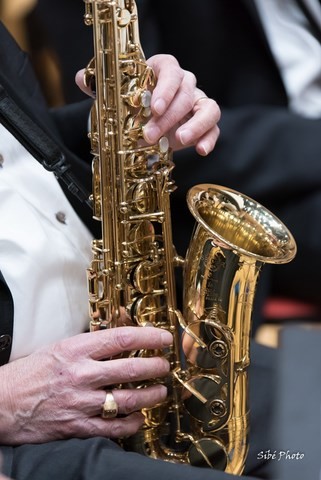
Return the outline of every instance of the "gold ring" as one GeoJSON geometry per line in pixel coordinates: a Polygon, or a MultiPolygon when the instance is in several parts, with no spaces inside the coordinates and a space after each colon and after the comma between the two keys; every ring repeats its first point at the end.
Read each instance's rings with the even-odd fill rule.
{"type": "Polygon", "coordinates": [[[103,419],[109,419],[114,418],[117,416],[118,412],[118,406],[111,391],[107,391],[105,401],[102,405],[102,411],[101,415],[103,419]]]}

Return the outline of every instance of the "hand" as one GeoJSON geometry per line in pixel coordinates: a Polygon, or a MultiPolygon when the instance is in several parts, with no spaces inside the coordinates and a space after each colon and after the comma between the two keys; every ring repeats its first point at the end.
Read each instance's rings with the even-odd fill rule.
{"type": "Polygon", "coordinates": [[[152,96],[152,110],[153,116],[144,129],[145,140],[149,143],[155,143],[161,136],[165,135],[169,138],[171,147],[176,150],[189,146],[195,145],[197,152],[204,157],[213,150],[219,135],[219,129],[217,124],[220,118],[220,109],[215,101],[207,97],[205,93],[196,87],[196,78],[191,72],[183,70],[173,56],[167,55],[155,55],[146,62],[152,67],[157,77],[157,83],[152,96]]]}
{"type": "Polygon", "coordinates": [[[155,385],[142,389],[133,389],[113,390],[114,397],[118,405],[121,417],[106,420],[101,418],[101,407],[106,398],[105,388],[114,384],[140,381],[166,376],[169,371],[169,363],[163,357],[103,359],[114,357],[128,351],[144,349],[161,349],[169,346],[173,340],[170,332],[152,327],[119,327],[111,329],[82,334],[61,341],[35,352],[29,356],[12,362],[0,368],[0,415],[1,419],[0,432],[0,443],[9,445],[29,443],[42,443],[57,439],[76,437],[85,438],[96,436],[115,437],[122,437],[134,434],[143,423],[144,419],[139,410],[151,407],[164,400],[167,394],[166,388],[162,385],[155,385]]]}
{"type": "MultiPolygon", "coordinates": [[[[156,143],[165,134],[169,139],[171,147],[176,150],[189,146],[195,145],[197,152],[204,157],[213,150],[219,135],[219,129],[217,124],[220,118],[220,109],[215,101],[207,97],[203,91],[196,87],[196,78],[192,73],[182,69],[175,58],[170,55],[156,55],[150,58],[147,62],[153,69],[157,77],[157,84],[153,92],[151,101],[152,117],[144,127],[144,137],[147,143],[152,144],[156,143]]],[[[76,74],[76,82],[80,89],[92,97],[91,89],[84,85],[84,69],[76,74]]]]}

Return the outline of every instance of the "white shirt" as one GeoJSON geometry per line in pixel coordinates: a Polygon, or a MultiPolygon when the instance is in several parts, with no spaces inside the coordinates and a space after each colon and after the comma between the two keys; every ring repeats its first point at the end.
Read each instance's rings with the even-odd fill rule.
{"type": "MultiPolygon", "coordinates": [[[[271,49],[279,68],[289,98],[290,106],[293,112],[312,118],[321,117],[321,43],[309,32],[309,23],[304,14],[294,0],[255,0],[271,49]]],[[[305,0],[315,19],[321,26],[321,8],[319,0],[305,0]]]]}
{"type": "Polygon", "coordinates": [[[14,304],[14,329],[12,351],[10,360],[27,355],[42,345],[79,333],[87,329],[89,324],[88,311],[86,269],[90,265],[91,253],[91,235],[74,211],[53,174],[45,170],[16,140],[0,123],[0,151],[2,162],[0,170],[0,268],[13,296],[14,304]]]}

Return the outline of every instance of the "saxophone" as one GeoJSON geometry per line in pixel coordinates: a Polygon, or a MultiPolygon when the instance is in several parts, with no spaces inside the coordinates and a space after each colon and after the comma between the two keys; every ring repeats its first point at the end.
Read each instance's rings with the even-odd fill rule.
{"type": "MultiPolygon", "coordinates": [[[[247,389],[252,306],[259,273],[264,263],[282,264],[290,261],[295,256],[296,246],[292,235],[278,219],[255,201],[233,190],[215,185],[197,185],[188,192],[188,205],[197,222],[185,260],[178,256],[173,245],[170,208],[170,194],[176,188],[172,178],[173,162],[167,138],[163,136],[156,145],[146,146],[143,142],[142,130],[151,113],[149,100],[156,81],[154,73],[147,64],[140,44],[136,3],[132,0],[85,0],[85,23],[93,27],[94,55],[85,72],[85,83],[90,84],[94,79],[96,86],[96,99],[92,110],[90,138],[93,157],[93,216],[101,222],[102,237],[92,241],[93,258],[87,274],[90,310],[90,329],[115,328],[123,323],[124,311],[136,327],[153,326],[169,330],[174,336],[173,345],[164,352],[142,351],[129,353],[142,356],[163,355],[170,361],[171,370],[166,383],[169,393],[165,403],[143,411],[145,418],[144,427],[124,446],[154,458],[223,470],[238,475],[244,468],[248,447],[249,414],[247,389]],[[184,265],[184,305],[182,314],[176,306],[175,267],[184,265]]],[[[156,379],[132,386],[136,388],[165,380],[156,379]]]]}

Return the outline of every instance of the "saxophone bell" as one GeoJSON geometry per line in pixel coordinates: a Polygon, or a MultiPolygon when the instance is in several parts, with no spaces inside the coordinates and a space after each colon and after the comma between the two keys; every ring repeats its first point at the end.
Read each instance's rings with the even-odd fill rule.
{"type": "Polygon", "coordinates": [[[187,201],[190,210],[196,220],[195,229],[185,260],[183,314],[180,318],[180,324],[183,329],[182,348],[187,363],[183,371],[175,373],[190,394],[184,406],[189,413],[193,430],[199,432],[190,449],[190,463],[197,465],[209,465],[236,474],[242,474],[247,454],[249,423],[247,368],[250,362],[250,348],[251,320],[257,282],[264,263],[281,264],[291,261],[296,253],[296,245],[292,235],[282,222],[264,207],[252,199],[231,189],[216,185],[205,184],[195,186],[188,192],[187,201]]]}

